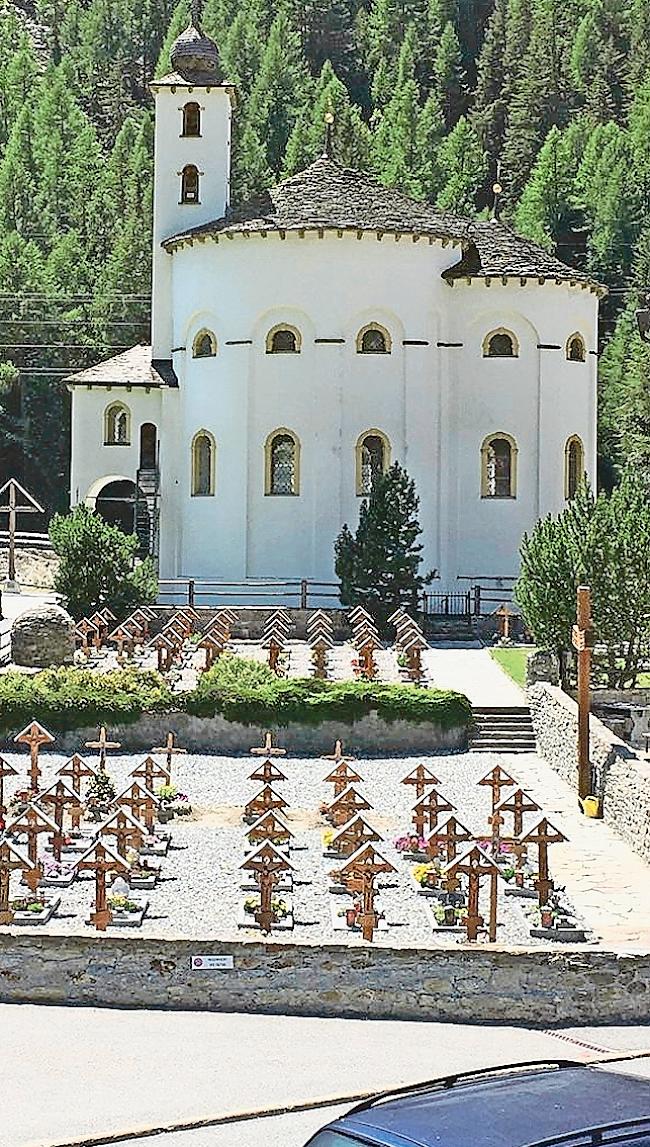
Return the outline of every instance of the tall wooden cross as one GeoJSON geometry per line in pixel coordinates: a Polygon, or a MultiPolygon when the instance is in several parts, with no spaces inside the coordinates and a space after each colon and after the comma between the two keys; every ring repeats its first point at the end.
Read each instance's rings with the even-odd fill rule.
{"type": "Polygon", "coordinates": [[[263,844],[240,865],[241,869],[252,872],[260,890],[260,906],[253,916],[263,933],[271,932],[275,917],[272,905],[273,889],[280,879],[282,873],[294,871],[294,867],[288,860],[273,844],[267,842],[263,844]]]}
{"type": "Polygon", "coordinates": [[[341,875],[348,888],[361,893],[362,907],[359,919],[364,940],[371,942],[379,922],[379,916],[375,907],[375,898],[376,894],[375,877],[381,873],[395,872],[395,868],[368,843],[353,854],[341,871],[341,875]]]}
{"type": "Polygon", "coordinates": [[[363,777],[345,760],[341,759],[336,766],[324,779],[325,783],[332,783],[334,786],[334,798],[338,797],[347,788],[352,784],[357,783],[363,783],[363,777]]]}
{"type": "Polygon", "coordinates": [[[331,761],[337,764],[344,761],[348,762],[356,759],[355,757],[349,754],[344,754],[343,749],[343,742],[338,738],[335,743],[334,752],[331,754],[322,755],[321,759],[331,761]]]}
{"type": "Polygon", "coordinates": [[[413,807],[412,821],[419,836],[424,837],[426,832],[431,832],[438,822],[440,812],[456,812],[456,806],[445,798],[437,789],[431,788],[427,794],[419,800],[413,807]]]}
{"type": "Polygon", "coordinates": [[[496,616],[499,617],[501,624],[501,638],[506,640],[509,639],[510,633],[510,619],[516,615],[509,609],[508,604],[504,604],[495,611],[496,616]]]}
{"type": "Polygon", "coordinates": [[[270,809],[256,820],[245,834],[249,842],[253,845],[257,845],[269,841],[277,846],[286,847],[294,836],[289,827],[270,809]]]}
{"type": "Polygon", "coordinates": [[[415,786],[415,792],[418,799],[424,796],[425,788],[435,786],[440,782],[426,765],[420,762],[401,782],[402,784],[415,786]]]}
{"type": "Polygon", "coordinates": [[[8,583],[15,583],[15,557],[17,518],[20,514],[46,513],[43,508],[30,493],[21,486],[16,479],[10,478],[0,489],[0,500],[4,495],[5,501],[0,503],[0,514],[7,514],[8,528],[8,583]],[[23,502],[18,501],[22,498],[23,502]]]}
{"type": "Polygon", "coordinates": [[[456,858],[459,844],[464,844],[475,839],[473,834],[459,821],[451,814],[426,836],[428,854],[433,861],[442,853],[447,864],[452,863],[456,858]]]}
{"type": "Polygon", "coordinates": [[[27,856],[7,839],[1,839],[0,844],[0,925],[9,925],[13,920],[14,914],[10,907],[10,884],[11,872],[15,870],[22,870],[26,875],[32,870],[32,866],[27,856]]]}
{"type": "Polygon", "coordinates": [[[270,785],[267,785],[246,804],[244,808],[244,817],[247,819],[252,819],[256,820],[265,813],[269,811],[280,811],[288,807],[288,803],[281,795],[276,793],[270,785]]]}
{"type": "Polygon", "coordinates": [[[135,818],[143,820],[149,833],[154,833],[154,814],[160,803],[157,797],[150,790],[142,787],[136,780],[112,801],[114,807],[127,806],[135,818]]]}
{"type": "Polygon", "coordinates": [[[108,873],[114,872],[123,876],[128,874],[129,867],[120,855],[104,842],[97,840],[82,856],[76,864],[78,870],[87,870],[95,873],[95,892],[94,911],[90,917],[90,921],[98,931],[105,931],[112,918],[112,914],[108,906],[106,891],[106,877],[108,873]]]}
{"type": "Polygon", "coordinates": [[[65,835],[63,829],[65,811],[69,810],[78,826],[83,810],[78,795],[67,784],[64,780],[60,779],[39,797],[40,803],[51,806],[57,830],[51,840],[54,858],[60,862],[62,846],[65,842],[65,835]]]}
{"type": "Polygon", "coordinates": [[[115,847],[120,857],[125,858],[128,848],[139,849],[143,846],[144,838],[148,831],[145,825],[125,809],[119,808],[99,826],[98,831],[99,838],[113,837],[115,841],[115,847]]]}
{"type": "Polygon", "coordinates": [[[327,818],[334,826],[339,827],[343,825],[357,813],[372,809],[372,805],[352,785],[348,785],[330,804],[326,814],[327,818]]]}
{"type": "Polygon", "coordinates": [[[57,834],[57,824],[44,812],[31,802],[20,816],[11,821],[6,828],[7,834],[13,836],[24,835],[27,839],[27,855],[32,868],[36,868],[38,861],[38,836],[44,832],[57,834]]]}
{"type": "Polygon", "coordinates": [[[265,733],[265,741],[263,746],[252,747],[249,751],[252,755],[269,757],[276,756],[282,756],[286,755],[286,750],[273,745],[273,739],[271,731],[265,733]]]}
{"type": "Polygon", "coordinates": [[[86,748],[97,749],[99,754],[99,771],[105,771],[106,765],[106,754],[109,749],[117,749],[121,748],[121,743],[115,742],[111,742],[108,740],[106,727],[100,726],[98,740],[84,743],[86,748]]]}
{"type": "Polygon", "coordinates": [[[138,779],[143,778],[144,787],[152,792],[155,791],[154,785],[156,780],[162,781],[164,785],[170,785],[170,775],[168,770],[157,762],[152,756],[147,756],[129,775],[138,779]]]}
{"type": "Polygon", "coordinates": [[[329,847],[331,851],[339,853],[343,856],[351,856],[361,847],[368,844],[381,842],[383,839],[368,823],[361,815],[357,814],[348,821],[334,836],[329,847]]]}
{"type": "Polygon", "coordinates": [[[187,754],[187,749],[178,746],[175,742],[175,735],[171,730],[167,734],[165,746],[152,748],[151,753],[160,754],[165,754],[168,774],[171,780],[171,773],[173,757],[187,754]]]}
{"type": "Polygon", "coordinates": [[[42,745],[54,743],[55,737],[34,719],[27,727],[14,737],[14,742],[28,745],[30,749],[30,767],[29,771],[30,781],[30,787],[33,792],[38,792],[41,771],[39,765],[39,750],[42,745]]]}
{"type": "Polygon", "coordinates": [[[535,844],[538,848],[538,877],[534,884],[538,894],[538,901],[540,907],[548,902],[550,893],[553,889],[553,882],[550,878],[548,860],[548,844],[566,842],[567,839],[562,832],[553,826],[546,817],[542,817],[522,839],[522,845],[535,844]]]}
{"type": "Polygon", "coordinates": [[[512,777],[502,769],[500,765],[497,765],[492,769],[477,783],[481,786],[488,786],[491,790],[491,795],[492,813],[500,801],[502,788],[517,785],[512,777]]]}
{"type": "Polygon", "coordinates": [[[18,776],[18,771],[3,758],[0,756],[0,822],[4,819],[7,809],[4,804],[4,781],[5,777],[14,776],[18,776]]]}
{"type": "Polygon", "coordinates": [[[96,769],[85,761],[79,754],[74,754],[58,771],[56,775],[61,777],[70,779],[70,787],[77,795],[81,800],[82,790],[82,780],[86,778],[92,778],[96,776],[96,769]]]}
{"type": "Polygon", "coordinates": [[[520,837],[523,830],[523,818],[525,813],[532,812],[540,812],[541,808],[528,793],[518,787],[495,807],[493,815],[499,815],[505,812],[513,814],[513,837],[520,837]]]}
{"type": "Polygon", "coordinates": [[[591,793],[591,771],[589,745],[589,719],[591,703],[590,683],[592,651],[594,643],[591,609],[591,592],[588,586],[578,586],[577,591],[577,622],[572,631],[572,643],[577,653],[578,671],[578,739],[577,744],[578,766],[578,794],[580,802],[591,793]]]}
{"type": "Polygon", "coordinates": [[[479,911],[479,903],[480,881],[485,875],[490,877],[490,903],[488,934],[489,942],[496,942],[497,920],[497,883],[499,875],[498,865],[477,845],[475,845],[443,870],[443,874],[455,877],[462,874],[468,876],[468,897],[466,921],[467,937],[470,941],[476,940],[479,930],[483,927],[484,921],[479,911]]]}

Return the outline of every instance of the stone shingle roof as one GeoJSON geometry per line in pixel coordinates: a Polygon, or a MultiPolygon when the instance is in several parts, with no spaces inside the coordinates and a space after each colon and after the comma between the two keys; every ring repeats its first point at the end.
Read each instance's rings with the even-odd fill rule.
{"type": "Polygon", "coordinates": [[[598,286],[587,274],[564,264],[547,251],[528,239],[518,235],[499,220],[468,222],[466,230],[468,242],[461,261],[443,272],[443,278],[448,281],[471,277],[495,277],[547,278],[598,286]]]}
{"type": "Polygon", "coordinates": [[[178,387],[178,380],[170,360],[152,360],[152,346],[138,345],[114,357],[68,377],[65,382],[72,386],[124,386],[140,388],[178,387]]]}

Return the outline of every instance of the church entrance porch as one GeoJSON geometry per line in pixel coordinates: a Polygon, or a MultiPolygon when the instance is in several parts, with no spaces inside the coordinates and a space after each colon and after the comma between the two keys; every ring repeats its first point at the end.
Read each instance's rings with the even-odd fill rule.
{"type": "Polygon", "coordinates": [[[126,534],[134,533],[136,492],[135,482],[127,479],[111,480],[101,488],[94,501],[94,508],[109,524],[117,526],[126,534]]]}

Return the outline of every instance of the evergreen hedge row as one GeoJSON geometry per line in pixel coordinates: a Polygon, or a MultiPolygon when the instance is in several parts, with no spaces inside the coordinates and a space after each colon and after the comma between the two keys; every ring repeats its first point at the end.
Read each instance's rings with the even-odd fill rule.
{"type": "Polygon", "coordinates": [[[203,717],[222,715],[226,720],[247,724],[284,725],[288,723],[318,724],[328,720],[354,721],[374,710],[386,721],[429,722],[438,728],[467,727],[471,720],[471,707],[466,697],[451,691],[369,682],[334,682],[311,679],[285,679],[276,677],[265,665],[226,655],[201,677],[194,691],[173,695],[162,676],[153,671],[130,668],[104,673],[74,668],[49,669],[33,675],[13,671],[0,676],[0,733],[5,736],[17,731],[34,718],[53,730],[65,731],[86,726],[131,723],[144,713],[184,712],[203,717]]]}

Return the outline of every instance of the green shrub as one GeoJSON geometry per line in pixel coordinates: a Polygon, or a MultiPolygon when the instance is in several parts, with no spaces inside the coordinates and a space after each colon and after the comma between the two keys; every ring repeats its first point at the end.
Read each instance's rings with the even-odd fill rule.
{"type": "Polygon", "coordinates": [[[174,699],[164,679],[156,672],[130,668],[104,673],[84,669],[63,667],[45,670],[34,675],[12,672],[0,675],[0,729],[4,732],[21,728],[34,718],[56,731],[116,722],[127,723],[136,720],[142,712],[160,712],[174,708],[174,699]]]}

